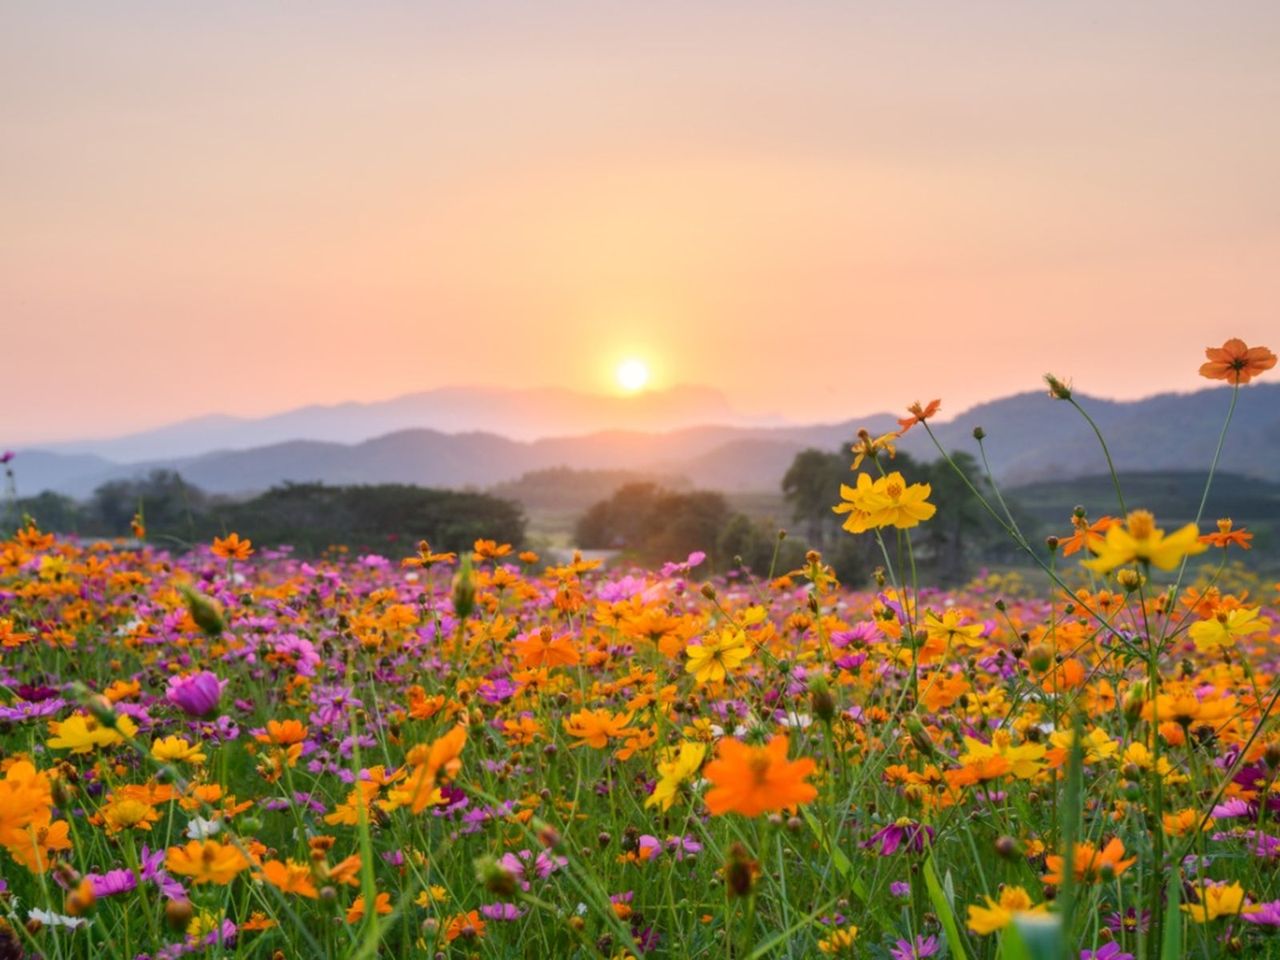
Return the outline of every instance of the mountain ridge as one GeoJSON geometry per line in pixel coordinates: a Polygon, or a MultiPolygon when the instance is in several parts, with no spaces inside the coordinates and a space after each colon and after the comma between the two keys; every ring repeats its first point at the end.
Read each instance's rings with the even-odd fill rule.
{"type": "MultiPolygon", "coordinates": [[[[20,450],[15,466],[23,494],[48,489],[83,497],[100,483],[157,469],[177,469],[190,482],[213,493],[248,494],[285,482],[367,483],[406,482],[445,487],[490,487],[534,470],[563,466],[585,469],[650,471],[687,477],[696,486],[733,491],[776,490],[795,453],[810,446],[832,451],[852,440],[861,426],[878,435],[897,427],[893,415],[881,413],[826,423],[778,426],[691,425],[664,431],[615,429],[536,439],[518,439],[488,431],[449,432],[421,427],[398,430],[353,443],[297,439],[248,448],[118,462],[98,455],[43,449],[20,450]]],[[[972,428],[980,425],[986,432],[985,449],[993,471],[1002,482],[1015,483],[1097,474],[1106,464],[1090,427],[1071,406],[1037,391],[1021,393],[977,405],[929,426],[945,448],[979,455],[972,428]]],[[[1118,470],[1207,469],[1230,401],[1230,390],[1218,388],[1188,393],[1166,393],[1136,401],[1110,401],[1076,394],[1108,439],[1118,470]]],[[[1223,464],[1235,473],[1280,480],[1280,384],[1258,384],[1243,388],[1223,454],[1223,464]]],[[[899,450],[930,460],[937,454],[925,429],[917,426],[899,441],[899,450]]]]}

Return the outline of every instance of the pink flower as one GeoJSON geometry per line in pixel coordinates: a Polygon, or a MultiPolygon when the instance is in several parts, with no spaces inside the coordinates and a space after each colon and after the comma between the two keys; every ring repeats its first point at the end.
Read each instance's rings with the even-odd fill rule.
{"type": "Polygon", "coordinates": [[[200,718],[209,716],[216,708],[226,681],[220,681],[216,675],[207,670],[196,674],[172,677],[169,681],[166,696],[169,702],[174,704],[190,716],[200,718]]]}

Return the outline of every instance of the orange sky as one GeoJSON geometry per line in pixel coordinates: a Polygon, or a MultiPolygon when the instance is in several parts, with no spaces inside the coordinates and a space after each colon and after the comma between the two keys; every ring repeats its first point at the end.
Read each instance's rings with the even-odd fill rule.
{"type": "Polygon", "coordinates": [[[1280,4],[962,3],[252,3],[58,5],[32,1],[0,8],[0,371],[0,442],[111,434],[209,412],[264,413],[309,402],[380,398],[446,384],[560,385],[603,390],[622,355],[647,356],[659,383],[698,382],[722,388],[742,410],[833,421],[941,394],[952,413],[977,400],[1036,386],[1045,368],[1073,377],[1081,389],[1116,397],[1195,387],[1201,348],[1231,335],[1278,344],[1280,291],[1280,4]]]}

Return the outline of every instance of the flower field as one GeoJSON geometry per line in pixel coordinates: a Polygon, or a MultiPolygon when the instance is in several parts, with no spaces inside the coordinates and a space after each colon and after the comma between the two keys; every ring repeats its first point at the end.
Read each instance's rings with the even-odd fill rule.
{"type": "MultiPolygon", "coordinates": [[[[1214,517],[1169,529],[1118,490],[1111,515],[1063,517],[1061,537],[1028,544],[999,500],[983,502],[1037,567],[1035,576],[990,576],[948,593],[915,582],[911,531],[934,517],[929,488],[893,470],[893,442],[905,430],[928,430],[938,403],[914,406],[896,434],[860,437],[850,481],[833,504],[850,535],[875,538],[884,563],[870,586],[841,586],[816,553],[798,570],[703,579],[697,554],[655,570],[605,569],[579,558],[556,565],[502,543],[478,541],[471,552],[302,559],[233,534],[181,554],[147,542],[141,516],[130,541],[75,543],[25,525],[0,547],[0,957],[580,957],[1157,958],[1280,955],[1280,721],[1280,652],[1276,586],[1227,570],[1250,549],[1250,533],[1214,517]]],[[[1269,351],[1232,341],[1209,351],[1203,375],[1224,381],[1223,416],[1250,399],[1241,386],[1276,363],[1269,351]]],[[[1048,378],[1055,402],[1076,404],[1068,384],[1048,378]]]]}

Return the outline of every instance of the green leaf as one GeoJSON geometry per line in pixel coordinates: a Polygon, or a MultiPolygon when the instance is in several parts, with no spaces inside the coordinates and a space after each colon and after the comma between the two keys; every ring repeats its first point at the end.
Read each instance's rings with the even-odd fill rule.
{"type": "Polygon", "coordinates": [[[952,906],[944,892],[935,869],[932,856],[924,862],[923,871],[928,896],[942,924],[951,955],[956,960],[968,960],[962,936],[952,906]]]}
{"type": "Polygon", "coordinates": [[[1179,960],[1183,956],[1181,943],[1183,922],[1180,904],[1182,885],[1179,871],[1175,869],[1170,875],[1166,888],[1167,905],[1160,956],[1161,960],[1179,960]]]}

